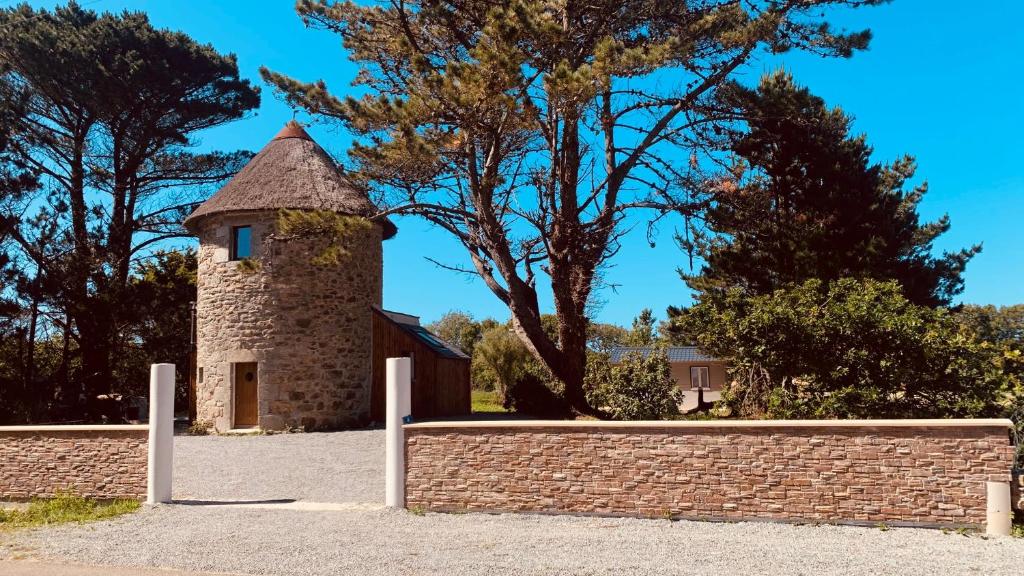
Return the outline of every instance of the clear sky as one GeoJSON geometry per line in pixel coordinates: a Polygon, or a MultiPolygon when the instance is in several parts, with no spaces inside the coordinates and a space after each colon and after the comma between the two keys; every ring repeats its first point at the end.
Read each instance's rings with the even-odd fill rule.
{"type": "MultiPolygon", "coordinates": [[[[938,249],[953,249],[981,242],[985,249],[968,266],[963,302],[1004,305],[1024,302],[1024,104],[1021,91],[1024,86],[1024,4],[1018,0],[990,0],[974,3],[945,0],[896,0],[890,4],[868,9],[834,11],[833,23],[852,29],[870,28],[875,35],[870,49],[847,60],[825,59],[798,53],[757,61],[742,71],[746,82],[756,82],[762,73],[783,65],[811,90],[855,117],[855,129],[868,135],[878,161],[888,161],[908,152],[917,157],[919,179],[927,180],[931,190],[919,208],[927,221],[949,213],[953,229],[938,242],[938,249]]],[[[264,65],[302,80],[325,79],[336,93],[343,93],[356,72],[333,34],[304,29],[289,0],[82,0],[84,6],[97,11],[143,10],[157,26],[181,30],[221,51],[236,53],[243,76],[261,86],[257,68],[264,65]]],[[[385,307],[418,315],[428,322],[455,308],[480,316],[507,317],[507,311],[481,282],[435,267],[426,256],[451,264],[466,264],[462,249],[443,232],[413,218],[396,219],[400,234],[385,243],[385,307]]],[[[649,307],[662,319],[667,305],[688,303],[690,295],[674,270],[688,261],[672,242],[673,221],[663,225],[655,248],[649,246],[641,229],[627,239],[606,279],[618,287],[601,295],[604,303],[596,319],[627,325],[642,308],[649,307]]],[[[259,150],[293,114],[265,85],[262,106],[254,116],[204,134],[203,147],[259,150]]],[[[341,158],[347,147],[349,136],[333,128],[315,125],[308,130],[329,151],[341,158]]],[[[16,2],[0,0],[3,8],[16,2]]],[[[51,7],[54,2],[33,2],[51,7]]]]}

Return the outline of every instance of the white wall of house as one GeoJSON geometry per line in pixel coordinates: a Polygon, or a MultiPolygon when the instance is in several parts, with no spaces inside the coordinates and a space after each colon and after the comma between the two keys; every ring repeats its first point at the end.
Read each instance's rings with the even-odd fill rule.
{"type": "Polygon", "coordinates": [[[698,398],[698,393],[691,381],[691,367],[708,367],[710,385],[710,389],[705,389],[704,396],[705,402],[713,402],[721,399],[721,392],[726,382],[727,377],[725,364],[720,362],[673,362],[671,366],[672,376],[676,381],[677,385],[683,392],[684,400],[680,408],[684,411],[691,410],[697,406],[698,398]]]}

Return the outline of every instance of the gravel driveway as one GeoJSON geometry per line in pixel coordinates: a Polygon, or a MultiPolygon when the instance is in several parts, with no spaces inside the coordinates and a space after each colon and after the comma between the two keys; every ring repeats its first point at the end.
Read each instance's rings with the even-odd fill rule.
{"type": "Polygon", "coordinates": [[[16,544],[44,557],[56,557],[86,563],[164,567],[245,574],[306,575],[521,575],[816,574],[895,574],[906,575],[963,574],[1019,575],[1024,561],[1024,540],[985,539],[931,530],[796,526],[761,523],[732,524],[520,515],[415,515],[402,511],[309,512],[178,505],[149,508],[135,515],[100,524],[66,527],[21,535],[16,544]]]}
{"type": "Polygon", "coordinates": [[[362,502],[383,504],[384,486],[384,430],[361,430],[329,433],[285,434],[258,436],[175,436],[173,496],[176,500],[198,500],[202,501],[291,499],[315,502],[362,502]]]}
{"type": "Polygon", "coordinates": [[[383,432],[373,431],[238,438],[178,438],[175,497],[202,501],[290,499],[313,502],[363,503],[357,506],[337,505],[328,510],[295,510],[257,504],[178,504],[147,507],[138,513],[106,522],[2,535],[1,557],[29,557],[90,564],[167,567],[185,570],[244,574],[307,575],[474,575],[637,575],[758,573],[763,574],[1003,574],[1019,576],[1024,562],[1024,539],[970,537],[933,530],[800,526],[764,523],[720,523],[527,515],[445,514],[418,515],[379,507],[382,479],[383,432]]]}

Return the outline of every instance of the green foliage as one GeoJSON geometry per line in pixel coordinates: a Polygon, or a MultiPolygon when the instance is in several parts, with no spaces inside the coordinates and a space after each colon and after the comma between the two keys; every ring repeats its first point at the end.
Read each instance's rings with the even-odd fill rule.
{"type": "Polygon", "coordinates": [[[347,215],[325,210],[296,210],[281,208],[278,213],[276,228],[278,239],[301,238],[316,238],[325,242],[325,246],[310,260],[311,264],[323,267],[338,266],[351,255],[348,247],[353,239],[367,234],[372,228],[373,224],[368,220],[359,216],[347,215]]]}
{"type": "Polygon", "coordinates": [[[240,274],[251,275],[257,273],[262,269],[262,264],[260,260],[247,257],[238,261],[236,265],[236,269],[240,274]]]}
{"type": "Polygon", "coordinates": [[[69,494],[59,494],[53,498],[33,500],[25,510],[0,508],[0,530],[43,526],[75,522],[81,523],[108,519],[136,511],[140,506],[140,502],[133,500],[118,500],[102,503],[69,494]]]}
{"type": "Polygon", "coordinates": [[[686,333],[697,335],[698,345],[713,355],[731,359],[734,382],[723,394],[723,400],[738,416],[786,418],[853,418],[972,417],[997,415],[1003,410],[999,405],[1016,386],[1006,372],[1004,355],[958,323],[948,311],[909,303],[897,282],[843,279],[826,285],[817,279],[766,295],[750,296],[738,289],[704,293],[696,305],[674,318],[686,333]]]}
{"type": "Polygon", "coordinates": [[[482,322],[475,321],[472,315],[467,312],[454,310],[445,314],[438,320],[426,326],[427,329],[448,343],[454,345],[472,358],[476,344],[481,338],[484,331],[497,325],[497,322],[489,319],[482,322]]]}
{"type": "Polygon", "coordinates": [[[209,434],[214,428],[212,422],[205,420],[195,420],[191,422],[187,431],[189,435],[196,436],[204,436],[209,434]]]}
{"type": "MultiPolygon", "coordinates": [[[[15,93],[6,85],[4,77],[0,73],[0,202],[4,205],[20,205],[24,198],[38,187],[37,170],[31,169],[21,157],[13,150],[11,139],[16,125],[27,115],[26,104],[23,95],[15,93]]],[[[0,319],[10,322],[22,312],[22,304],[16,297],[17,282],[23,275],[13,258],[16,252],[11,244],[15,237],[11,229],[19,224],[17,215],[0,210],[0,319]]]]}
{"type": "Polygon", "coordinates": [[[180,409],[187,408],[187,373],[190,352],[191,308],[196,299],[197,255],[193,248],[184,250],[158,251],[150,258],[139,263],[130,279],[124,300],[126,308],[121,314],[124,320],[122,352],[115,369],[121,393],[147,397],[150,364],[167,362],[176,364],[176,383],[175,404],[180,409]]]}
{"type": "Polygon", "coordinates": [[[1024,471],[1024,386],[1021,386],[1021,377],[1022,371],[1018,370],[1016,374],[1017,378],[1017,384],[1016,391],[1012,399],[1008,404],[1005,415],[1014,423],[1014,437],[1016,448],[1015,467],[1024,471]]]}
{"type": "Polygon", "coordinates": [[[1014,421],[1017,446],[1017,467],[1024,470],[1024,304],[1003,307],[970,305],[965,305],[956,310],[955,317],[989,347],[1001,356],[1003,372],[1008,382],[1009,399],[1005,404],[1005,416],[1014,421]]]}
{"type": "Polygon", "coordinates": [[[932,257],[934,241],[951,227],[946,216],[932,223],[920,223],[917,208],[927,191],[926,183],[904,191],[915,170],[914,159],[906,156],[889,165],[871,164],[871,148],[864,137],[850,134],[852,119],[796,84],[788,73],[779,72],[765,76],[756,90],[732,83],[718,93],[724,104],[733,107],[746,121],[748,130],[734,135],[731,147],[737,159],[730,176],[716,183],[710,193],[713,203],[706,216],[707,233],[696,232],[681,243],[685,249],[694,251],[706,263],[698,276],[684,276],[689,285],[699,291],[739,287],[751,294],[764,294],[815,278],[828,282],[845,277],[898,281],[909,301],[927,306],[947,305],[963,288],[963,271],[980,246],[932,257]]]}
{"type": "Polygon", "coordinates": [[[626,346],[637,347],[652,346],[657,340],[656,323],[653,313],[650,309],[644,309],[633,321],[631,329],[628,336],[625,341],[626,346]]]}
{"type": "Polygon", "coordinates": [[[485,414],[504,413],[508,411],[503,404],[503,399],[499,398],[498,393],[494,391],[488,391],[475,389],[471,391],[471,412],[474,414],[485,414]]]}
{"type": "MultiPolygon", "coordinates": [[[[118,394],[147,397],[150,364],[170,361],[177,366],[175,401],[178,408],[184,409],[187,398],[187,369],[190,349],[191,305],[196,299],[196,281],[197,263],[195,250],[156,251],[149,259],[140,261],[134,268],[122,297],[123,309],[119,313],[120,333],[115,345],[119,352],[113,367],[118,394]]],[[[44,421],[58,421],[80,417],[80,408],[73,405],[79,399],[63,399],[58,392],[74,387],[68,382],[81,367],[77,344],[73,338],[66,341],[62,333],[40,325],[41,337],[31,342],[33,352],[31,361],[26,357],[30,340],[27,328],[15,324],[8,331],[0,330],[0,386],[4,391],[4,401],[0,403],[0,423],[30,423],[44,421]]]]}
{"type": "Polygon", "coordinates": [[[998,307],[990,305],[981,306],[968,304],[960,307],[956,312],[957,318],[976,333],[980,339],[997,344],[1009,344],[1018,349],[1024,349],[1024,304],[998,307]]]}
{"type": "Polygon", "coordinates": [[[585,387],[589,402],[615,420],[658,420],[679,416],[678,404],[682,401],[677,384],[671,374],[671,366],[664,350],[657,350],[646,356],[639,353],[628,353],[618,364],[611,364],[606,355],[592,354],[588,361],[585,387]]]}
{"type": "Polygon", "coordinates": [[[499,325],[484,332],[474,350],[474,364],[479,364],[478,370],[487,372],[483,378],[493,381],[495,390],[503,404],[507,404],[509,390],[530,371],[531,355],[520,339],[506,325],[499,325]]]}
{"type": "Polygon", "coordinates": [[[587,327],[587,333],[588,349],[594,352],[603,353],[609,353],[613,348],[625,345],[630,337],[630,331],[620,326],[612,324],[598,323],[590,322],[587,327]]]}
{"type": "Polygon", "coordinates": [[[427,325],[427,329],[445,341],[458,347],[464,352],[471,357],[471,382],[474,390],[494,391],[497,386],[497,376],[486,359],[476,352],[476,347],[487,331],[500,326],[498,321],[488,318],[477,322],[470,313],[459,311],[450,311],[442,316],[438,321],[427,325]]]}

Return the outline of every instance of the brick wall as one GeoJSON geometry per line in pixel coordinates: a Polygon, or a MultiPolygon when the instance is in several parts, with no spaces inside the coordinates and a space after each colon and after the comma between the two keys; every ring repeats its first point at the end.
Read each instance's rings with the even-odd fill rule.
{"type": "Polygon", "coordinates": [[[122,498],[145,499],[147,486],[148,426],[138,426],[61,426],[39,427],[0,427],[0,499],[20,500],[35,497],[49,497],[60,491],[68,491],[88,498],[105,499],[122,498]]]}
{"type": "Polygon", "coordinates": [[[986,481],[1009,482],[1013,451],[1008,438],[1009,421],[998,420],[946,421],[804,422],[708,422],[624,423],[528,422],[426,423],[406,425],[406,506],[434,510],[523,511],[704,519],[760,519],[928,525],[984,525],[986,513],[986,481]]]}

